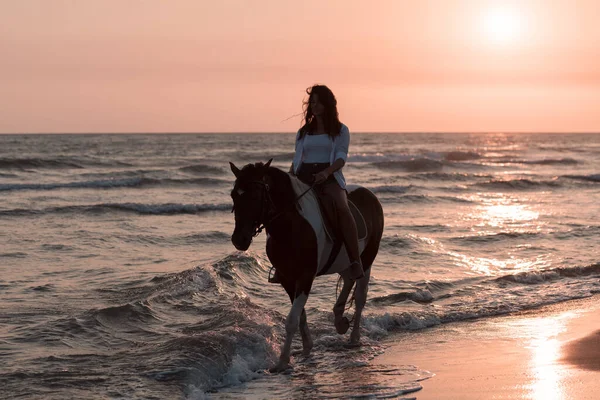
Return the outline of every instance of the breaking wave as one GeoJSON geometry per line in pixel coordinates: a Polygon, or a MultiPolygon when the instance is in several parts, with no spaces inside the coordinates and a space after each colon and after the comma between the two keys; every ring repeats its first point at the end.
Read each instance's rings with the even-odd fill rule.
{"type": "Polygon", "coordinates": [[[104,161],[73,157],[59,158],[0,158],[0,169],[25,169],[29,168],[36,169],[80,169],[88,167],[115,167],[132,166],[132,164],[119,161],[104,161]]]}
{"type": "Polygon", "coordinates": [[[138,178],[98,180],[75,182],[54,183],[38,184],[34,183],[12,184],[6,184],[0,185],[0,191],[35,190],[75,189],[83,189],[87,188],[96,189],[129,188],[137,188],[161,186],[182,186],[199,185],[199,186],[224,184],[230,182],[224,180],[213,178],[175,179],[166,178],[162,179],[148,178],[140,177],[138,178]]]}
{"type": "Polygon", "coordinates": [[[213,211],[227,211],[231,210],[232,204],[180,204],[176,203],[156,204],[130,203],[103,203],[101,204],[53,207],[41,209],[22,209],[0,210],[0,216],[22,216],[52,214],[86,214],[90,215],[114,212],[122,212],[139,214],[144,215],[166,215],[189,214],[198,214],[213,211]]]}
{"type": "Polygon", "coordinates": [[[193,164],[195,165],[190,165],[178,168],[179,170],[187,173],[196,174],[222,174],[225,172],[222,168],[204,164],[193,164]]]}

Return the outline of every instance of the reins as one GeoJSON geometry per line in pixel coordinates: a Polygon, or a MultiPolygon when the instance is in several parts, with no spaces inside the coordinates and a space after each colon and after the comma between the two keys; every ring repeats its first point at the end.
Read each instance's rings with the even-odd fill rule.
{"type": "MultiPolygon", "coordinates": [[[[314,182],[311,186],[298,196],[289,204],[267,221],[260,224],[258,228],[256,228],[253,237],[255,237],[259,235],[265,227],[269,225],[275,220],[288,211],[288,208],[295,205],[298,201],[312,189],[313,189],[315,185],[314,182]]],[[[256,182],[262,184],[266,193],[267,202],[274,206],[273,202],[270,195],[270,189],[268,184],[264,182],[256,182]]],[[[265,212],[262,210],[261,215],[265,212]]],[[[269,205],[267,205],[267,213],[268,209],[269,205]]]]}

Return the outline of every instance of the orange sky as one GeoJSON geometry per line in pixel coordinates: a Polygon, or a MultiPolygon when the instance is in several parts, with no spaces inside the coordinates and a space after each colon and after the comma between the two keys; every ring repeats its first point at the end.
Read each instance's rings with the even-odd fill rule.
{"type": "Polygon", "coordinates": [[[315,83],[326,83],[337,96],[341,120],[353,131],[600,131],[600,0],[395,0],[366,2],[355,0],[221,0],[217,1],[169,0],[17,0],[0,2],[0,88],[0,132],[286,132],[298,130],[300,118],[288,118],[300,112],[305,88],[315,83]]]}

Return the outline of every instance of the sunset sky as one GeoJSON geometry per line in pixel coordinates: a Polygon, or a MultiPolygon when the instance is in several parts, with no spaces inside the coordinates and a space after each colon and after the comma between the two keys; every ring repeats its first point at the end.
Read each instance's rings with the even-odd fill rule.
{"type": "Polygon", "coordinates": [[[441,131],[523,131],[600,132],[600,0],[394,0],[365,2],[357,0],[217,0],[1,0],[0,5],[0,88],[0,133],[43,132],[288,132],[298,130],[305,89],[315,83],[327,84],[336,94],[341,119],[354,131],[368,132],[441,131]]]}

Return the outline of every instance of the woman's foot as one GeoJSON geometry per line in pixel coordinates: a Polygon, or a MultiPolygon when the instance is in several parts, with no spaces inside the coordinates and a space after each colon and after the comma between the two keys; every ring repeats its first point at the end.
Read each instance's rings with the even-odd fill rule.
{"type": "Polygon", "coordinates": [[[350,279],[355,280],[356,280],[360,279],[364,277],[364,273],[362,265],[363,264],[359,261],[355,261],[350,264],[349,269],[350,275],[350,279]]]}

